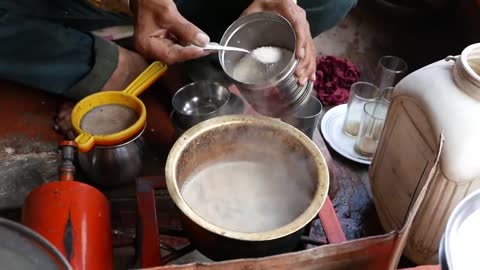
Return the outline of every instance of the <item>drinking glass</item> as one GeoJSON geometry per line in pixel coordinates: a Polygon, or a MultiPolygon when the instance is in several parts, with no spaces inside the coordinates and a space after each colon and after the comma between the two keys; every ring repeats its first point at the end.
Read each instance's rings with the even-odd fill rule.
{"type": "Polygon", "coordinates": [[[372,157],[375,153],[381,136],[383,131],[384,125],[388,110],[389,104],[382,100],[377,100],[375,101],[369,102],[364,105],[364,112],[362,118],[358,135],[356,139],[355,147],[355,151],[361,155],[368,157],[372,157]]]}
{"type": "Polygon", "coordinates": [[[391,103],[393,98],[393,93],[394,87],[387,87],[382,90],[381,97],[383,100],[389,103],[391,103]]]}
{"type": "Polygon", "coordinates": [[[365,103],[372,101],[380,97],[381,92],[378,87],[373,84],[366,82],[357,82],[352,85],[350,90],[350,94],[347,107],[347,113],[344,121],[343,130],[347,135],[354,136],[358,134],[361,118],[364,108],[365,103]]]}
{"type": "Polygon", "coordinates": [[[379,59],[377,66],[374,83],[379,89],[386,89],[384,88],[395,86],[405,75],[408,67],[406,62],[402,59],[398,57],[394,56],[384,56],[379,59]]]}

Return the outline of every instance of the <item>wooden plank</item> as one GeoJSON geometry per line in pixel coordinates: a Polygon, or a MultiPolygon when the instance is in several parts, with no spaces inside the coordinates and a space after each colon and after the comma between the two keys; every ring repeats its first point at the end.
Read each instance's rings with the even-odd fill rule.
{"type": "Polygon", "coordinates": [[[346,241],[346,237],[340,224],[337,217],[331,201],[329,197],[327,197],[323,206],[318,215],[321,221],[322,226],[324,230],[329,243],[331,244],[338,243],[346,241]]]}
{"type": "Polygon", "coordinates": [[[205,263],[195,263],[184,265],[175,265],[151,268],[151,270],[247,270],[261,270],[265,269],[288,270],[292,269],[305,270],[345,270],[358,269],[381,270],[387,269],[394,246],[395,239],[399,236],[394,232],[383,235],[376,236],[335,244],[327,245],[307,250],[256,259],[243,259],[219,262],[205,263]]]}

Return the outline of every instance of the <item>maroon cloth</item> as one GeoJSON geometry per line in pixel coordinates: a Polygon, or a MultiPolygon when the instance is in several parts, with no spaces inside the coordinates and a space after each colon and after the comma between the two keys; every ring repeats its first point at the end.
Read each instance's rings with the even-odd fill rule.
{"type": "Polygon", "coordinates": [[[319,100],[325,105],[337,105],[345,103],[348,101],[349,93],[351,85],[359,80],[360,76],[360,71],[354,64],[347,60],[331,56],[327,56],[323,57],[318,57],[317,61],[316,80],[314,84],[314,88],[318,93],[319,100]]]}

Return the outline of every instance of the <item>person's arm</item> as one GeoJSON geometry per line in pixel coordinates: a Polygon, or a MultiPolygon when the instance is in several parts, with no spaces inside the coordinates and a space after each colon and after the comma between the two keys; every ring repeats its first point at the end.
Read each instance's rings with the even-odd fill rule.
{"type": "Polygon", "coordinates": [[[286,18],[292,25],[295,31],[297,39],[296,50],[296,56],[300,61],[294,74],[298,77],[301,84],[305,84],[308,79],[315,81],[316,57],[316,53],[311,34],[309,24],[306,18],[306,13],[304,9],[297,5],[295,0],[254,0],[252,4],[244,11],[243,15],[252,14],[250,13],[265,11],[274,12],[286,18]]]}
{"type": "Polygon", "coordinates": [[[209,41],[209,37],[197,27],[183,17],[179,12],[173,0],[89,0],[98,7],[111,11],[124,12],[131,12],[135,18],[134,40],[136,51],[146,58],[158,60],[171,64],[197,58],[206,55],[204,51],[198,47],[189,45],[205,46],[209,41]]]}
{"type": "Polygon", "coordinates": [[[179,12],[173,0],[132,0],[130,2],[135,19],[135,47],[138,52],[144,56],[151,59],[157,59],[165,62],[171,64],[196,58],[206,55],[203,49],[190,45],[205,46],[209,41],[209,36],[183,17],[179,12]]]}

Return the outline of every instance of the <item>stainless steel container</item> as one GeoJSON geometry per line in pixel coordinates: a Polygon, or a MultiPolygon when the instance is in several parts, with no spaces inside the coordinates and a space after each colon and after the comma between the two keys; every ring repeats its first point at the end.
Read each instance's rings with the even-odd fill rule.
{"type": "Polygon", "coordinates": [[[295,58],[295,50],[296,38],[294,29],[286,19],[279,15],[267,12],[258,12],[240,18],[231,25],[226,31],[219,44],[223,45],[239,47],[250,50],[264,46],[272,46],[284,48],[293,52],[291,59],[283,69],[277,74],[261,83],[253,84],[240,81],[235,79],[233,75],[233,70],[241,58],[245,56],[244,53],[225,51],[219,53],[219,57],[220,63],[224,71],[237,86],[245,98],[258,113],[272,117],[279,117],[294,110],[298,107],[305,103],[313,87],[313,84],[307,84],[304,86],[298,85],[298,79],[293,75],[298,62],[295,58]]]}
{"type": "Polygon", "coordinates": [[[447,261],[446,257],[445,248],[445,241],[443,236],[440,242],[438,254],[438,260],[441,267],[441,270],[449,270],[447,261]]]}
{"type": "MultiPolygon", "coordinates": [[[[305,227],[318,213],[328,193],[329,181],[328,169],[322,154],[315,144],[304,134],[290,125],[268,117],[240,115],[232,115],[214,118],[201,123],[186,131],[176,142],[169,154],[166,166],[166,178],[169,194],[182,213],[182,226],[189,235],[190,239],[197,249],[203,254],[214,260],[254,257],[260,257],[292,251],[298,243],[305,227]],[[302,213],[289,223],[277,228],[262,232],[242,232],[225,229],[210,222],[194,211],[183,198],[181,190],[187,179],[200,169],[226,161],[243,161],[274,160],[278,157],[286,158],[292,155],[302,157],[303,164],[310,177],[297,179],[293,178],[298,184],[308,182],[311,187],[311,200],[302,213]]],[[[299,170],[296,165],[284,160],[288,170],[299,170]]],[[[285,166],[272,162],[272,171],[277,166],[285,166]]],[[[276,185],[274,177],[271,184],[276,185]]]]}
{"type": "Polygon", "coordinates": [[[478,239],[480,239],[480,188],[463,199],[454,209],[448,220],[444,237],[439,249],[439,256],[442,269],[448,269],[452,270],[461,269],[478,269],[480,265],[480,256],[478,256],[478,239]],[[459,261],[463,265],[458,265],[459,261]]]}
{"type": "Polygon", "coordinates": [[[211,118],[219,116],[225,113],[225,108],[229,100],[231,95],[227,88],[216,82],[205,80],[201,80],[186,85],[179,89],[172,98],[172,104],[178,118],[185,126],[191,126],[211,118]]]}
{"type": "Polygon", "coordinates": [[[97,145],[89,151],[84,153],[78,153],[79,164],[88,179],[94,184],[105,187],[112,187],[134,182],[136,177],[140,176],[143,171],[143,163],[144,141],[142,135],[145,128],[140,132],[129,140],[121,144],[112,146],[99,146],[97,145]]]}
{"type": "MultiPolygon", "coordinates": [[[[226,105],[222,109],[219,115],[212,115],[209,117],[213,118],[218,116],[238,114],[244,114],[245,106],[243,100],[238,96],[236,94],[230,93],[230,97],[226,105]]],[[[188,121],[184,121],[174,109],[170,114],[170,118],[175,129],[178,135],[183,134],[188,129],[202,121],[196,122],[188,121]]]]}
{"type": "Polygon", "coordinates": [[[305,104],[297,109],[293,114],[285,116],[281,120],[295,127],[301,131],[311,139],[313,138],[314,131],[318,128],[318,124],[323,107],[322,103],[314,96],[310,96],[310,97],[305,104]]]}

